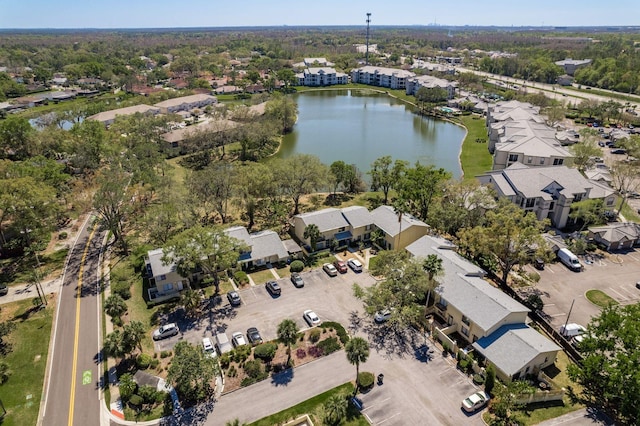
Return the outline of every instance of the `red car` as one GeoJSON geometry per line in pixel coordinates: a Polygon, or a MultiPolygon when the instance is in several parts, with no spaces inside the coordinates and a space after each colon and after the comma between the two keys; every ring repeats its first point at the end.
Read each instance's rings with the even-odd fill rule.
{"type": "Polygon", "coordinates": [[[333,262],[335,267],[340,273],[346,273],[348,269],[346,263],[347,262],[337,260],[333,262]]]}

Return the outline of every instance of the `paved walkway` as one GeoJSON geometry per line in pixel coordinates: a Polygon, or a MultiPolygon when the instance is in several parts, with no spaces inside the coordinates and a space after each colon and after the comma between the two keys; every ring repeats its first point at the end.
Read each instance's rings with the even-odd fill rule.
{"type": "MultiPolygon", "coordinates": [[[[0,296],[0,304],[4,304],[26,299],[32,299],[38,297],[38,292],[34,284],[20,284],[16,285],[8,286],[8,294],[4,296],[0,296]]],[[[57,293],[59,291],[62,281],[62,276],[57,276],[59,277],[44,281],[41,284],[45,294],[57,293]]]]}
{"type": "Polygon", "coordinates": [[[568,426],[573,425],[577,426],[586,425],[594,425],[613,426],[616,424],[604,414],[597,410],[589,408],[584,408],[556,418],[548,420],[538,424],[538,426],[568,426]]]}

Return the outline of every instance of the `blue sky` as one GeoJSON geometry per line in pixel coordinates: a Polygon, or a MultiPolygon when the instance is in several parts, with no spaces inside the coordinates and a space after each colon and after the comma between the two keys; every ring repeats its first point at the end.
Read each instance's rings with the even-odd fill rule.
{"type": "Polygon", "coordinates": [[[538,0],[525,2],[521,0],[469,0],[447,1],[419,0],[386,1],[376,0],[327,0],[321,1],[285,0],[56,0],[0,0],[0,28],[127,28],[182,27],[259,26],[302,25],[364,25],[366,12],[372,13],[372,25],[426,25],[434,22],[442,25],[557,26],[599,25],[607,26],[640,25],[640,2],[636,0],[538,0]]]}

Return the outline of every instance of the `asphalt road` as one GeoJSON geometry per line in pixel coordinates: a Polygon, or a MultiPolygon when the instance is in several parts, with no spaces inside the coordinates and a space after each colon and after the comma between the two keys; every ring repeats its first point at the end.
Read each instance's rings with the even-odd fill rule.
{"type": "Polygon", "coordinates": [[[45,394],[45,405],[41,415],[41,425],[76,425],[91,426],[100,424],[100,403],[99,396],[100,366],[100,346],[98,268],[103,234],[95,229],[90,219],[84,225],[70,253],[62,284],[56,321],[54,325],[54,342],[48,372],[45,394]]]}

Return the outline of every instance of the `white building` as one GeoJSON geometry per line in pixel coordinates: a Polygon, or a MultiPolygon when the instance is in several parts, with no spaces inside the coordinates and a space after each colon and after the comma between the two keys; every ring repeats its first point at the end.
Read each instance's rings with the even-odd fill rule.
{"type": "Polygon", "coordinates": [[[298,85],[307,86],[328,86],[348,83],[348,74],[337,72],[334,68],[326,67],[322,67],[316,68],[312,67],[306,69],[301,73],[296,74],[298,81],[298,85]]]}
{"type": "Polygon", "coordinates": [[[121,108],[103,112],[87,117],[87,120],[91,120],[98,121],[102,123],[106,126],[113,124],[117,116],[123,116],[132,115],[139,113],[149,115],[156,115],[160,113],[160,108],[153,106],[142,104],[129,107],[121,108]]]}
{"type": "Polygon", "coordinates": [[[414,77],[408,79],[406,89],[406,94],[415,96],[419,89],[423,87],[428,88],[439,88],[445,90],[447,94],[447,99],[453,99],[457,85],[458,83],[428,75],[423,75],[414,77]]]}
{"type": "Polygon", "coordinates": [[[185,96],[171,99],[155,104],[155,107],[160,108],[160,111],[165,114],[172,113],[176,113],[182,111],[189,111],[198,108],[202,109],[209,105],[217,104],[217,98],[214,96],[206,94],[194,94],[196,95],[185,96]]]}
{"type": "Polygon", "coordinates": [[[416,76],[415,73],[399,69],[371,66],[365,66],[351,71],[351,79],[353,83],[358,83],[395,89],[406,89],[408,79],[416,76]]]}

